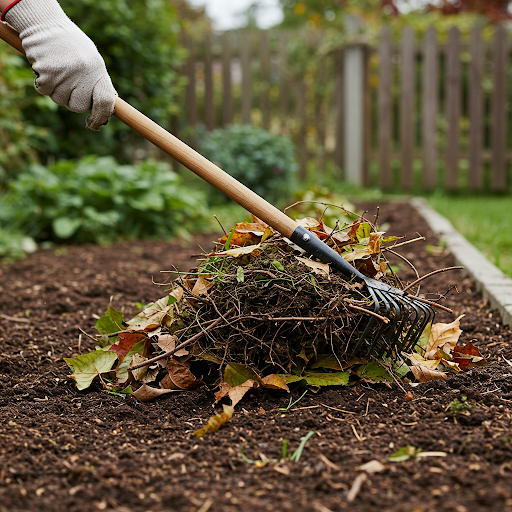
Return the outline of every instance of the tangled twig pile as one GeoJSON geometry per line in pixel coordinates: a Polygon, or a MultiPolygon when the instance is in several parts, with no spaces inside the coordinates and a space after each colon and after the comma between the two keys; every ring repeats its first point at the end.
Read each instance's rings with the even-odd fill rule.
{"type": "MultiPolygon", "coordinates": [[[[87,388],[97,376],[106,390],[116,393],[133,392],[138,399],[144,401],[175,390],[191,389],[205,384],[215,389],[217,401],[228,396],[234,406],[249,389],[261,386],[289,391],[289,384],[298,382],[310,387],[329,385],[348,385],[360,379],[391,382],[411,372],[420,379],[446,378],[446,374],[436,369],[440,364],[449,371],[459,371],[471,364],[482,364],[482,357],[473,351],[474,347],[455,347],[461,331],[458,323],[428,325],[414,354],[395,353],[392,358],[354,352],[361,331],[372,316],[377,326],[389,320],[371,311],[373,301],[365,287],[331,271],[328,265],[310,259],[297,247],[257,219],[239,224],[216,243],[216,249],[205,255],[198,268],[179,275],[163,298],[148,306],[125,325],[121,314],[110,305],[105,315],[96,324],[103,346],[94,352],[66,360],[71,367],[79,389],[87,388]]],[[[387,261],[385,253],[418,239],[399,242],[397,237],[387,237],[365,218],[359,217],[340,228],[331,229],[320,220],[306,218],[299,221],[366,275],[399,288],[405,288],[387,261]]]]}

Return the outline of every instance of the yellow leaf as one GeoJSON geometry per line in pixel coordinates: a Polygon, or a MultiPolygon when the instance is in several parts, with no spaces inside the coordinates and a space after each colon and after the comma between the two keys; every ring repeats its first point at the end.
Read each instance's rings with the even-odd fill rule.
{"type": "Polygon", "coordinates": [[[210,418],[205,426],[195,432],[195,435],[200,438],[204,436],[205,433],[210,432],[214,432],[218,430],[221,426],[231,419],[234,411],[234,408],[235,407],[223,404],[223,412],[214,416],[210,417],[210,418]]]}
{"type": "Polygon", "coordinates": [[[425,349],[425,359],[432,359],[439,348],[449,355],[456,345],[462,332],[460,328],[460,319],[465,315],[460,315],[457,319],[450,323],[437,323],[432,326],[429,340],[425,349]]]}

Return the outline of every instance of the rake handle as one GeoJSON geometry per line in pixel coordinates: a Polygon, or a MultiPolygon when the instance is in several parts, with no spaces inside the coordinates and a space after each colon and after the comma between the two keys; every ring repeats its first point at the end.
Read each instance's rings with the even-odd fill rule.
{"type": "MultiPolygon", "coordinates": [[[[277,230],[284,236],[290,238],[299,224],[214,164],[123,100],[117,96],[115,103],[114,116],[149,141],[247,210],[277,230]]],[[[17,32],[6,23],[0,23],[0,38],[22,53],[25,53],[20,39],[17,32]]]]}

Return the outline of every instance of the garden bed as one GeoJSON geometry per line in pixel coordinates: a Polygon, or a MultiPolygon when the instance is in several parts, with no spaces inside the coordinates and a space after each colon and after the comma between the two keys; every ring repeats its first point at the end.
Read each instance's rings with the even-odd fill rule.
{"type": "MultiPolygon", "coordinates": [[[[174,393],[148,404],[102,392],[97,388],[78,393],[63,358],[91,351],[95,344],[80,328],[93,336],[96,318],[102,315],[110,301],[129,318],[139,303],[147,303],[164,295],[153,283],[165,280],[159,272],[175,266],[184,271],[195,265],[189,255],[201,253],[198,245],[209,248],[214,236],[199,236],[188,243],[132,242],[104,247],[88,246],[38,252],[15,264],[0,267],[0,403],[3,428],[0,455],[0,511],[116,510],[120,511],[295,510],[326,512],[340,510],[449,510],[512,510],[512,337],[495,312],[490,311],[471,280],[458,271],[435,275],[423,283],[423,291],[447,293],[442,304],[453,309],[453,315],[439,310],[435,321],[449,322],[463,313],[461,342],[475,342],[488,364],[449,377],[448,381],[429,382],[415,386],[360,383],[354,386],[310,391],[289,409],[290,395],[283,391],[259,389],[249,392],[239,404],[232,420],[217,432],[198,439],[193,434],[212,414],[213,394],[205,388],[174,393]],[[284,439],[291,455],[310,431],[317,432],[308,439],[298,461],[274,462],[282,457],[284,439]],[[402,461],[389,461],[390,456],[408,445],[402,461]],[[357,468],[373,459],[384,464],[365,470],[357,468]]],[[[402,254],[413,263],[420,275],[453,264],[452,257],[438,243],[421,217],[406,203],[382,204],[379,223],[389,223],[388,233],[413,238],[418,231],[427,241],[406,246],[402,254]]],[[[403,281],[415,280],[414,272],[403,263],[399,274],[403,281]]],[[[305,390],[293,389],[290,398],[298,400],[305,390]]],[[[376,205],[367,205],[371,219],[376,205]]]]}

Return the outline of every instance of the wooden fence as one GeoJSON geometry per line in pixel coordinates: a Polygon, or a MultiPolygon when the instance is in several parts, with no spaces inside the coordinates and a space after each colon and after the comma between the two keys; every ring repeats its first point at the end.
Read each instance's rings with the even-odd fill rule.
{"type": "Polygon", "coordinates": [[[301,178],[317,173],[329,172],[366,186],[408,190],[461,189],[506,191],[511,181],[511,138],[508,133],[510,86],[508,34],[503,26],[497,26],[493,36],[484,41],[480,27],[475,27],[468,37],[462,37],[456,27],[450,29],[447,39],[441,43],[433,26],[420,39],[410,27],[405,28],[399,41],[394,41],[388,28],[383,29],[376,47],[358,45],[332,50],[323,34],[292,34],[284,32],[258,31],[235,32],[188,41],[189,58],[184,72],[188,80],[181,116],[175,126],[192,145],[196,142],[186,128],[202,125],[208,130],[236,123],[250,123],[292,138],[296,145],[301,178]],[[363,66],[352,66],[353,58],[358,53],[363,66]]]}

